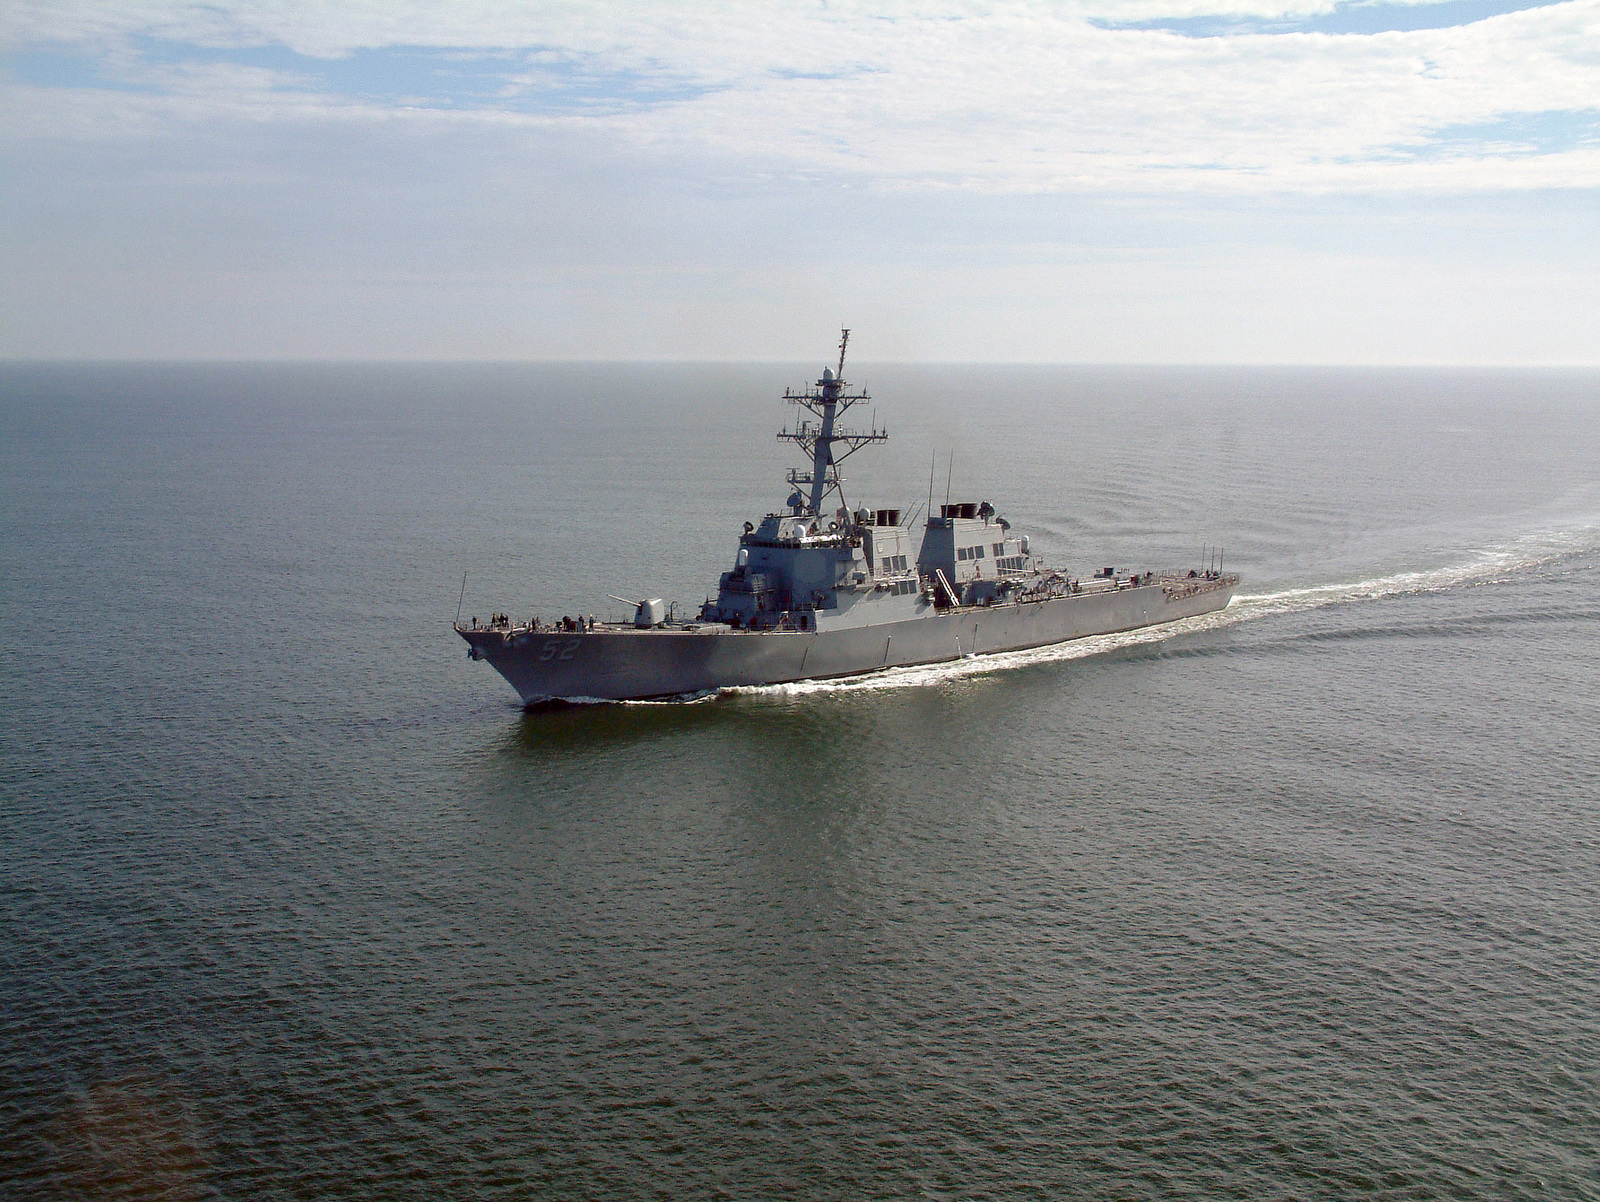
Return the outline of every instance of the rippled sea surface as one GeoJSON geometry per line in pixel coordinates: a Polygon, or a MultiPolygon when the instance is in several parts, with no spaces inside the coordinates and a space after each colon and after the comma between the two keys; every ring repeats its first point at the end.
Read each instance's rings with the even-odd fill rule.
{"type": "Polygon", "coordinates": [[[738,691],[688,704],[605,705],[533,713],[449,631],[454,615],[608,613],[608,592],[699,602],[731,560],[739,527],[783,499],[782,390],[820,372],[821,363],[777,366],[0,367],[0,1193],[9,1198],[1190,1198],[1589,1198],[1600,1190],[1600,373],[859,368],[892,439],[848,464],[853,503],[911,508],[933,499],[988,500],[1063,567],[1191,567],[1216,546],[1245,584],[1228,611],[1163,630],[848,682],[738,691]]]}

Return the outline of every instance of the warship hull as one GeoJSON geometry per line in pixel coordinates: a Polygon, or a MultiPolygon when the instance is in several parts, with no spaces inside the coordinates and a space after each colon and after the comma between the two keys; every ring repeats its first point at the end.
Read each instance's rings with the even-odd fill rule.
{"type": "Polygon", "coordinates": [[[925,613],[894,622],[804,630],[739,630],[720,625],[670,625],[644,629],[608,624],[585,631],[456,627],[474,656],[496,668],[529,706],[553,700],[638,700],[694,696],[726,688],[854,676],[894,667],[921,665],[1044,646],[1097,635],[1139,629],[1219,610],[1229,604],[1238,577],[1213,578],[1162,578],[1146,584],[1026,601],[944,609],[928,606],[925,613]]]}

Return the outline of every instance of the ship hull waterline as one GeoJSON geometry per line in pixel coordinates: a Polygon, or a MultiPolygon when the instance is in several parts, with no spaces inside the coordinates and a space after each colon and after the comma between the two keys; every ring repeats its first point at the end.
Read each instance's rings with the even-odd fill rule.
{"type": "Polygon", "coordinates": [[[1222,609],[1230,602],[1238,578],[1231,576],[1176,590],[1160,583],[1025,602],[936,610],[895,622],[804,631],[742,631],[712,624],[641,629],[609,625],[586,631],[455,627],[477,658],[486,660],[513,686],[527,707],[553,701],[622,701],[693,697],[732,687],[750,687],[857,676],[889,668],[924,665],[1045,646],[1165,624],[1222,609]]]}

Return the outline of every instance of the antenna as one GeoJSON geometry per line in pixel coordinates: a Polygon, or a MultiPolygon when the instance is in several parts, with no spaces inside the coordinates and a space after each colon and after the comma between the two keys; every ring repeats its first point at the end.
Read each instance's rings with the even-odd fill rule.
{"type": "Polygon", "coordinates": [[[949,454],[949,458],[947,470],[947,484],[946,503],[948,506],[951,488],[951,483],[953,476],[953,449],[949,454]]]}
{"type": "Polygon", "coordinates": [[[810,470],[791,470],[788,474],[788,483],[802,493],[801,509],[813,516],[822,514],[824,498],[831,492],[838,490],[840,502],[848,508],[839,467],[843,460],[864,445],[885,441],[889,435],[873,423],[870,430],[858,430],[836,425],[836,420],[857,403],[872,400],[866,392],[845,393],[842,373],[850,330],[842,327],[839,348],[839,375],[825,367],[822,378],[799,392],[786,391],[783,399],[805,410],[811,416],[799,418],[792,432],[787,426],[777,437],[800,445],[810,462],[810,470]]]}
{"type": "Polygon", "coordinates": [[[458,626],[461,612],[464,602],[464,594],[467,581],[467,572],[464,570],[462,584],[458,601],[458,609],[454,623],[458,626]]]}
{"type": "Polygon", "coordinates": [[[931,510],[936,464],[936,449],[930,453],[930,476],[927,509],[928,518],[931,520],[931,510]]]}

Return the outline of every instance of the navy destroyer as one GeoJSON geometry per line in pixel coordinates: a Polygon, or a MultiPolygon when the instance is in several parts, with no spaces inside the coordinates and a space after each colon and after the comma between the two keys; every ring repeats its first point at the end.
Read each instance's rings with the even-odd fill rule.
{"type": "Polygon", "coordinates": [[[695,617],[681,617],[660,599],[623,600],[635,611],[630,622],[569,618],[551,624],[497,614],[487,625],[455,623],[474,660],[485,660],[505,677],[529,706],[552,700],[620,700],[689,697],[727,688],[849,676],[1034,647],[1160,624],[1224,608],[1239,578],[1211,567],[1178,573],[1100,571],[1082,580],[1045,563],[987,501],[946,504],[923,520],[920,543],[898,509],[849,509],[837,465],[859,448],[886,440],[884,430],[847,428],[838,419],[869,395],[848,390],[843,374],[849,330],[842,331],[837,369],[825,368],[816,385],[783,394],[798,411],[796,424],[778,436],[801,447],[810,466],[787,474],[792,491],[783,510],[745,524],[733,565],[695,617]]]}

